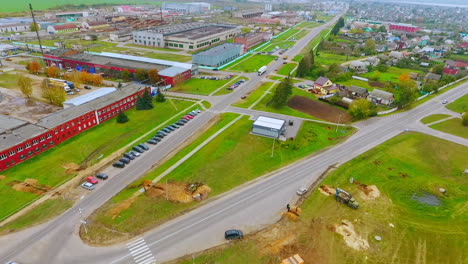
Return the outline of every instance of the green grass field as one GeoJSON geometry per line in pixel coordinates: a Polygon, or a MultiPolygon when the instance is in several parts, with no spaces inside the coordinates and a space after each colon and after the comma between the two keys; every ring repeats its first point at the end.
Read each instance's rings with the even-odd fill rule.
{"type": "Polygon", "coordinates": [[[355,79],[351,79],[351,80],[340,82],[336,82],[342,85],[348,86],[353,85],[358,86],[364,88],[365,88],[369,91],[371,91],[375,89],[375,88],[369,85],[368,82],[363,81],[355,79]]]}
{"type": "Polygon", "coordinates": [[[159,124],[165,121],[180,111],[195,103],[178,100],[172,100],[179,110],[175,110],[171,103],[167,102],[163,103],[156,103],[154,110],[142,111],[137,111],[133,109],[126,112],[130,120],[128,123],[122,124],[116,123],[115,118],[106,122],[72,138],[47,151],[24,162],[2,172],[7,177],[0,182],[0,198],[2,201],[2,209],[0,212],[0,219],[17,210],[17,209],[38,197],[36,194],[14,190],[9,184],[27,179],[37,179],[39,184],[43,184],[51,187],[55,187],[72,178],[77,174],[73,172],[67,173],[64,166],[70,163],[74,163],[86,167],[96,163],[101,154],[104,158],[142,135],[159,124]]]}
{"type": "MultiPolygon", "coordinates": [[[[297,64],[295,63],[289,63],[287,64],[282,66],[280,70],[277,73],[277,74],[284,75],[286,76],[290,74],[293,69],[297,67],[297,64]]],[[[295,76],[296,75],[296,71],[294,71],[291,75],[291,76],[295,76]]]]}
{"type": "Polygon", "coordinates": [[[181,50],[165,48],[155,47],[141,45],[135,44],[125,44],[125,46],[132,47],[148,49],[162,51],[177,52],[181,52],[181,50]]]}
{"type": "MultiPolygon", "coordinates": [[[[408,74],[412,72],[418,73],[420,74],[424,74],[422,71],[410,69],[406,69],[394,67],[389,67],[387,71],[388,72],[381,72],[380,74],[380,78],[378,81],[384,82],[389,81],[394,82],[398,82],[398,77],[403,74],[408,74]]],[[[362,74],[361,77],[367,78],[371,77],[374,73],[375,72],[367,72],[369,73],[362,74]]]]}
{"type": "Polygon", "coordinates": [[[311,49],[315,47],[329,32],[331,28],[332,27],[330,27],[323,30],[312,40],[302,49],[300,53],[293,58],[293,61],[298,62],[300,61],[305,54],[309,53],[311,49]]]}
{"type": "Polygon", "coordinates": [[[252,92],[250,94],[249,93],[245,99],[241,99],[237,102],[233,104],[232,105],[236,107],[248,108],[249,107],[261,97],[274,83],[272,82],[264,82],[252,92]]]}
{"type": "Polygon", "coordinates": [[[296,41],[302,38],[308,34],[310,32],[307,30],[301,29],[297,29],[293,28],[295,29],[291,29],[287,32],[272,40],[269,45],[266,46],[260,50],[259,51],[269,52],[273,50],[277,45],[280,49],[284,49],[292,47],[296,42],[295,41],[291,41],[291,39],[295,39],[296,41]]]}
{"type": "MultiPolygon", "coordinates": [[[[10,1],[3,2],[0,8],[0,13],[14,12],[25,11],[29,11],[29,7],[28,4],[31,3],[33,7],[36,11],[50,9],[58,6],[69,5],[73,5],[77,6],[82,5],[86,5],[107,4],[105,5],[114,4],[116,5],[121,4],[126,4],[130,3],[126,0],[78,0],[71,2],[67,0],[18,0],[20,1],[8,2],[10,1]]],[[[133,0],[131,4],[139,5],[137,4],[154,5],[159,5],[162,3],[160,1],[138,0],[133,0]]]]}
{"type": "Polygon", "coordinates": [[[20,75],[16,74],[6,73],[2,73],[4,74],[0,74],[0,87],[4,87],[5,88],[10,89],[18,87],[17,82],[19,78],[20,75]]]}
{"type": "Polygon", "coordinates": [[[329,174],[321,184],[342,188],[352,194],[360,204],[360,209],[354,210],[336,201],[333,197],[322,194],[318,189],[314,189],[301,206],[302,213],[298,221],[294,222],[284,219],[270,228],[219,249],[214,249],[178,263],[188,264],[217,263],[279,263],[282,259],[298,253],[306,263],[336,264],[359,263],[387,264],[392,263],[418,263],[433,264],[448,263],[459,264],[466,263],[466,221],[468,217],[466,209],[466,200],[468,180],[463,171],[467,166],[468,148],[463,146],[424,134],[414,133],[404,133],[365,153],[344,164],[329,174]],[[352,248],[346,244],[342,236],[334,232],[335,226],[340,224],[344,219],[351,222],[357,235],[368,241],[369,249],[360,251],[352,248]],[[367,200],[356,184],[349,183],[350,176],[363,184],[376,186],[380,191],[380,197],[367,200]],[[440,206],[431,206],[420,203],[414,197],[425,194],[431,195],[440,201],[440,206]],[[446,195],[439,193],[439,187],[447,190],[446,195]],[[375,241],[374,236],[381,236],[381,241],[375,241]]]}
{"type": "Polygon", "coordinates": [[[426,124],[428,124],[442,119],[450,117],[450,115],[444,114],[432,114],[434,115],[427,116],[421,119],[421,123],[426,124]]]}
{"type": "MultiPolygon", "coordinates": [[[[305,122],[295,141],[277,142],[275,149],[274,156],[271,158],[272,139],[256,136],[250,134],[252,122],[245,116],[201,149],[194,155],[179,166],[166,177],[169,182],[201,182],[209,186],[212,190],[209,196],[214,196],[227,191],[241,184],[254,179],[266,173],[277,169],[314,152],[341,141],[355,130],[351,127],[343,128],[335,134],[335,130],[319,124],[309,122],[305,122]],[[219,177],[222,173],[223,177],[219,177]]],[[[137,234],[166,219],[177,215],[188,208],[198,205],[193,202],[184,204],[168,202],[164,197],[151,198],[141,194],[136,201],[127,209],[120,212],[119,217],[112,219],[109,213],[118,203],[118,199],[114,199],[105,204],[92,218],[88,234],[107,227],[119,232],[137,234]]],[[[144,178],[154,179],[164,169],[159,169],[144,178]]],[[[140,185],[132,183],[130,192],[136,192],[140,185]]],[[[96,239],[99,235],[90,235],[89,239],[96,239]]]]}
{"type": "Polygon", "coordinates": [[[465,94],[465,95],[448,104],[446,107],[446,108],[455,112],[461,113],[468,112],[468,94],[465,94]]]}
{"type": "Polygon", "coordinates": [[[230,81],[226,86],[226,88],[221,89],[217,91],[217,92],[212,95],[215,96],[228,94],[233,92],[233,90],[228,90],[227,88],[231,85],[240,80],[243,79],[246,81],[247,81],[250,79],[244,76],[239,76],[239,78],[235,78],[235,77],[230,79],[230,81]]]}
{"type": "Polygon", "coordinates": [[[241,61],[227,69],[230,70],[244,72],[256,72],[263,66],[267,65],[271,62],[276,58],[276,56],[268,55],[253,55],[241,61]]]}
{"type": "MultiPolygon", "coordinates": [[[[209,80],[197,78],[193,78],[185,82],[179,84],[171,89],[171,91],[178,92],[207,95],[224,85],[230,82],[232,82],[232,79],[224,80],[226,79],[216,80],[209,80]]],[[[232,77],[235,78],[236,76],[232,77]]]]}
{"type": "Polygon", "coordinates": [[[431,125],[430,128],[432,128],[440,131],[458,136],[463,138],[468,139],[468,127],[464,126],[463,127],[462,120],[459,118],[454,118],[442,122],[431,125]]]}

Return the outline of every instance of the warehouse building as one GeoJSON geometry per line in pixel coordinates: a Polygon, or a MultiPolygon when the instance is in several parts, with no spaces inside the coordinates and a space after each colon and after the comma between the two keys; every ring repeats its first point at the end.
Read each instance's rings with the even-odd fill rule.
{"type": "Polygon", "coordinates": [[[244,51],[247,51],[254,46],[260,43],[271,40],[272,36],[272,33],[266,32],[259,32],[257,33],[251,32],[235,37],[233,42],[236,43],[245,45],[244,46],[244,51]]]}
{"type": "Polygon", "coordinates": [[[133,31],[133,41],[135,44],[147,46],[176,49],[188,51],[193,51],[209,47],[232,38],[240,34],[241,30],[240,27],[231,25],[215,24],[200,23],[189,23],[154,27],[133,31]]]}
{"type": "Polygon", "coordinates": [[[237,58],[242,54],[243,50],[243,44],[227,43],[223,44],[198,53],[192,55],[192,62],[200,66],[214,67],[215,68],[225,64],[237,58]]]}
{"type": "Polygon", "coordinates": [[[19,32],[28,31],[30,30],[30,26],[29,24],[17,23],[15,24],[4,24],[0,25],[0,31],[1,33],[14,32],[19,32]]]}
{"type": "Polygon", "coordinates": [[[203,13],[209,11],[211,6],[209,3],[202,2],[184,3],[169,3],[163,2],[162,6],[162,10],[171,12],[175,12],[187,14],[192,13],[203,13]]]}
{"type": "Polygon", "coordinates": [[[190,69],[178,67],[174,66],[174,67],[167,68],[159,72],[159,74],[164,82],[165,85],[169,85],[174,86],[191,78],[191,71],[190,69]]]}
{"type": "Polygon", "coordinates": [[[255,121],[253,124],[251,133],[252,132],[254,134],[272,138],[278,138],[284,133],[286,128],[286,124],[285,120],[277,119],[263,116],[259,116],[255,121]]]}

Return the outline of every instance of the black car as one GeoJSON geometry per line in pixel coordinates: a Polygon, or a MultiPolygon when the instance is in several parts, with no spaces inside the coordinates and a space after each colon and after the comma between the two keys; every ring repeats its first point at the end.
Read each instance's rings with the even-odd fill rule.
{"type": "Polygon", "coordinates": [[[111,166],[118,168],[124,168],[125,166],[125,164],[119,161],[112,164],[114,165],[111,166]]]}
{"type": "Polygon", "coordinates": [[[183,118],[178,121],[180,121],[184,123],[184,124],[188,122],[188,120],[183,118]]]}
{"type": "Polygon", "coordinates": [[[133,160],[135,159],[135,155],[134,157],[131,153],[124,153],[123,156],[128,159],[133,160]]]}
{"type": "Polygon", "coordinates": [[[167,128],[164,128],[161,130],[168,134],[169,133],[172,131],[174,131],[167,128]]]}
{"type": "Polygon", "coordinates": [[[92,87],[85,85],[84,88],[88,90],[92,89],[92,87]]]}
{"type": "Polygon", "coordinates": [[[143,143],[139,144],[137,145],[145,150],[149,150],[149,147],[143,143]]]}
{"type": "Polygon", "coordinates": [[[158,134],[157,132],[155,136],[161,137],[162,138],[166,136],[167,134],[161,131],[158,132],[158,134]]]}
{"type": "Polygon", "coordinates": [[[159,137],[154,137],[150,139],[153,140],[157,142],[160,142],[161,140],[161,138],[159,137]]]}
{"type": "Polygon", "coordinates": [[[178,121],[174,124],[180,125],[178,126],[182,126],[186,123],[184,122],[183,122],[179,120],[180,121],[178,121]]]}
{"type": "Polygon", "coordinates": [[[129,164],[130,163],[130,159],[124,157],[120,159],[119,160],[119,161],[125,164],[129,164]]]}
{"type": "Polygon", "coordinates": [[[180,127],[179,126],[175,124],[171,124],[170,126],[176,129],[180,127]]]}
{"type": "Polygon", "coordinates": [[[157,143],[158,142],[152,139],[151,139],[146,142],[149,144],[156,145],[157,143]]]}
{"type": "Polygon", "coordinates": [[[142,148],[138,146],[135,146],[131,149],[139,153],[143,153],[145,150],[142,148]]]}
{"type": "Polygon", "coordinates": [[[171,127],[173,126],[168,126],[164,129],[167,129],[171,131],[175,131],[175,128],[171,127]]]}
{"type": "Polygon", "coordinates": [[[242,231],[234,229],[235,230],[227,230],[225,233],[225,239],[230,240],[238,239],[242,239],[243,238],[243,234],[242,231]]]}
{"type": "Polygon", "coordinates": [[[159,135],[161,134],[157,134],[152,138],[157,138],[161,139],[165,136],[159,135]]]}
{"type": "Polygon", "coordinates": [[[97,173],[96,176],[96,178],[104,180],[108,179],[108,175],[104,173],[97,173]]]}

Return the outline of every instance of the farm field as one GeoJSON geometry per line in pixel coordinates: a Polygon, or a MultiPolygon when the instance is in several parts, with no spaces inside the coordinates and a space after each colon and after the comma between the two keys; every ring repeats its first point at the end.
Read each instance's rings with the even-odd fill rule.
{"type": "Polygon", "coordinates": [[[463,127],[462,120],[459,118],[453,118],[432,125],[429,127],[440,131],[467,139],[468,139],[468,127],[464,126],[463,127]]]}
{"type": "Polygon", "coordinates": [[[172,100],[179,110],[176,110],[170,102],[156,103],[154,109],[142,112],[132,109],[126,112],[130,122],[123,124],[117,124],[114,118],[70,139],[47,151],[24,162],[2,172],[4,178],[0,182],[0,198],[2,202],[2,209],[0,213],[0,219],[15,211],[22,206],[35,199],[48,190],[62,184],[75,176],[79,170],[86,168],[96,163],[99,159],[107,157],[114,152],[170,118],[182,110],[189,107],[195,103],[179,100],[172,100]],[[25,188],[24,182],[39,188],[25,188]]]}
{"type": "MultiPolygon", "coordinates": [[[[251,135],[250,132],[252,123],[247,116],[244,116],[193,155],[165,177],[168,183],[168,188],[174,188],[196,182],[202,183],[210,189],[209,196],[215,196],[231,189],[241,184],[254,179],[266,173],[277,169],[316,151],[344,140],[354,129],[350,127],[341,129],[337,132],[327,126],[306,121],[294,141],[278,142],[275,148],[275,156],[271,157],[272,139],[251,135]],[[223,177],[218,177],[222,173],[223,177]]],[[[109,238],[102,234],[107,227],[115,230],[114,234],[108,236],[124,238],[136,235],[196,205],[193,201],[182,202],[176,199],[179,195],[169,192],[169,201],[166,200],[165,195],[153,195],[149,192],[136,198],[129,197],[140,188],[144,180],[140,180],[127,188],[121,196],[117,196],[102,207],[90,218],[92,223],[88,228],[88,235],[83,234],[87,240],[93,243],[102,242],[111,242],[109,238]],[[124,209],[116,213],[115,208],[119,208],[125,203],[124,209]]],[[[157,169],[144,178],[153,179],[165,170],[157,169]]],[[[220,129],[221,125],[215,125],[214,129],[209,129],[207,133],[212,133],[220,129]]],[[[223,125],[228,123],[222,120],[217,123],[223,125]]],[[[160,186],[164,189],[165,183],[161,182],[160,186]]],[[[169,165],[162,164],[165,169],[169,165]]],[[[193,143],[187,148],[192,148],[193,143]]]]}
{"type": "Polygon", "coordinates": [[[421,123],[426,124],[428,124],[442,119],[450,117],[450,115],[444,114],[432,114],[434,115],[427,116],[421,119],[421,123]]]}
{"type": "Polygon", "coordinates": [[[411,132],[400,135],[342,165],[328,175],[311,193],[300,206],[302,212],[297,221],[292,221],[285,217],[275,224],[258,233],[246,236],[243,240],[210,250],[178,262],[183,264],[196,263],[276,263],[295,254],[299,254],[306,263],[336,264],[355,263],[372,263],[377,264],[400,263],[422,263],[431,264],[450,263],[463,264],[468,256],[465,250],[467,235],[465,231],[467,213],[465,209],[468,182],[463,172],[468,164],[465,158],[468,154],[468,148],[460,145],[427,135],[411,132]],[[351,193],[361,205],[356,211],[334,200],[333,193],[336,186],[351,193]],[[445,195],[439,192],[440,187],[448,191],[445,195]],[[349,182],[350,177],[354,177],[354,183],[349,182]],[[375,240],[376,235],[380,237],[380,241],[375,240]]]}
{"type": "Polygon", "coordinates": [[[448,104],[446,107],[446,108],[455,112],[461,113],[468,112],[468,94],[465,94],[465,95],[448,104]]]}
{"type": "Polygon", "coordinates": [[[193,78],[189,80],[179,84],[169,90],[175,92],[180,92],[196,94],[207,95],[224,85],[228,83],[232,82],[232,78],[236,78],[238,76],[234,75],[231,79],[223,79],[223,75],[220,80],[210,80],[197,78],[193,78]]]}
{"type": "Polygon", "coordinates": [[[253,55],[249,57],[248,57],[227,69],[228,70],[244,72],[256,72],[263,66],[267,65],[271,62],[276,58],[276,56],[270,55],[253,55]]]}

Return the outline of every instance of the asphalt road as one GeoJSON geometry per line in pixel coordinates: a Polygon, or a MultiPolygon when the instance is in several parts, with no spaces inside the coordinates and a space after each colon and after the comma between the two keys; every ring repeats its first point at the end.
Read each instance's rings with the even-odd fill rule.
{"type": "MultiPolygon", "coordinates": [[[[440,101],[446,99],[451,101],[468,92],[468,84],[464,84],[445,93],[409,111],[382,118],[375,118],[356,124],[361,129],[347,141],[316,156],[304,159],[280,170],[235,189],[217,198],[206,201],[202,206],[143,235],[149,249],[159,263],[214,246],[224,242],[223,233],[225,229],[240,228],[247,232],[259,229],[277,220],[287,203],[293,203],[296,199],[295,190],[299,187],[313,182],[330,165],[345,162],[393,137],[408,128],[417,128],[416,124],[420,118],[442,108],[440,101]]],[[[77,235],[81,217],[78,208],[82,208],[82,216],[86,217],[130,183],[139,177],[182,142],[202,127],[218,112],[222,112],[242,95],[256,86],[263,76],[253,76],[251,80],[231,94],[219,97],[211,109],[202,113],[184,127],[167,137],[162,142],[140,157],[138,162],[133,162],[123,170],[112,168],[105,170],[112,177],[95,190],[90,192],[71,209],[52,221],[30,229],[0,238],[0,264],[12,259],[25,263],[136,263],[125,243],[109,247],[91,247],[83,244],[77,235]]],[[[301,41],[285,55],[292,56],[305,45],[314,33],[318,33],[322,29],[317,29],[301,41]]],[[[274,62],[269,68],[269,72],[280,66],[281,60],[274,62]]],[[[468,146],[468,140],[459,139],[460,143],[468,146]]]]}

